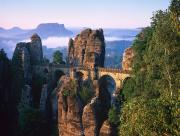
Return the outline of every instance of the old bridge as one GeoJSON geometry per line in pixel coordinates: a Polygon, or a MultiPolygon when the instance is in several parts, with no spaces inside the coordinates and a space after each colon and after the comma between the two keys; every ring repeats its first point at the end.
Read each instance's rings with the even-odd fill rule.
{"type": "Polygon", "coordinates": [[[72,78],[76,78],[77,75],[81,75],[83,80],[85,80],[89,78],[93,79],[100,80],[105,77],[108,77],[113,80],[115,84],[115,88],[113,89],[118,89],[122,88],[123,84],[126,79],[130,77],[130,72],[128,71],[123,71],[120,69],[108,68],[96,67],[98,68],[81,67],[72,67],[65,65],[41,65],[39,66],[35,66],[37,70],[38,69],[44,71],[46,71],[48,73],[53,73],[58,70],[59,71],[61,71],[66,75],[70,76],[72,78]]]}

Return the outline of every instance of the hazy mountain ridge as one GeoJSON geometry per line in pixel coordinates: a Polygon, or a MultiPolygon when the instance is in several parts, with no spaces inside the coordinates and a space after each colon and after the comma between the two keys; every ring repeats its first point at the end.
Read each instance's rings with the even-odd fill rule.
{"type": "Polygon", "coordinates": [[[50,36],[71,36],[73,33],[69,30],[66,28],[65,28],[64,24],[52,23],[42,23],[44,24],[40,24],[34,29],[30,29],[28,30],[22,29],[18,27],[14,27],[10,29],[8,29],[0,28],[0,36],[3,37],[7,37],[7,35],[10,37],[15,37],[19,39],[26,39],[32,35],[32,34],[36,33],[41,36],[40,37],[44,38],[48,38],[50,36]]]}
{"type": "MultiPolygon", "coordinates": [[[[3,48],[11,59],[12,55],[12,54],[17,43],[23,41],[28,41],[30,36],[34,33],[37,33],[42,39],[42,44],[47,47],[46,51],[44,51],[48,53],[45,55],[49,58],[49,57],[52,53],[53,50],[61,49],[67,48],[68,42],[69,37],[73,37],[72,38],[85,28],[83,27],[67,27],[66,28],[64,24],[52,23],[41,23],[43,24],[39,24],[36,28],[32,29],[23,29],[19,27],[14,27],[10,29],[5,29],[1,27],[0,28],[0,48],[3,48]],[[53,48],[49,50],[50,53],[47,52],[49,48],[53,48]]],[[[139,33],[141,29],[125,29],[105,28],[104,31],[105,38],[108,51],[112,51],[116,52],[120,50],[122,51],[118,52],[119,53],[123,54],[122,53],[124,49],[123,44],[124,43],[120,41],[132,41],[136,38],[134,37],[139,33]],[[117,47],[110,47],[112,46],[116,45],[115,46],[117,47]]],[[[129,48],[129,43],[127,42],[128,44],[127,48],[128,46],[129,48]]],[[[66,56],[66,54],[63,55],[66,56]]]]}

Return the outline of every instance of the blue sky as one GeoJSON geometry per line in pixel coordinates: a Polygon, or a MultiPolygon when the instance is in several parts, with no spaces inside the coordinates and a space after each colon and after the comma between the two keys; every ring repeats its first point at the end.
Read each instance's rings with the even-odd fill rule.
{"type": "Polygon", "coordinates": [[[87,27],[118,28],[132,28],[148,26],[150,23],[150,19],[152,16],[153,12],[160,9],[164,10],[168,8],[170,0],[0,0],[0,27],[10,28],[14,26],[18,26],[24,28],[35,28],[38,24],[43,23],[54,22],[63,23],[67,26],[87,27]]]}

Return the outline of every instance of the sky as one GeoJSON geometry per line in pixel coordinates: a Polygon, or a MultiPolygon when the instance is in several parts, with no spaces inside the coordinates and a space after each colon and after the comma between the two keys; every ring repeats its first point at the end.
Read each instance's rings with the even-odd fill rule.
{"type": "Polygon", "coordinates": [[[35,28],[39,23],[55,23],[55,22],[64,24],[69,27],[90,27],[97,28],[95,27],[108,28],[131,28],[144,27],[149,25],[151,20],[152,14],[159,9],[164,10],[168,8],[170,0],[0,0],[0,27],[9,28],[14,26],[18,26],[25,29],[35,28]]]}

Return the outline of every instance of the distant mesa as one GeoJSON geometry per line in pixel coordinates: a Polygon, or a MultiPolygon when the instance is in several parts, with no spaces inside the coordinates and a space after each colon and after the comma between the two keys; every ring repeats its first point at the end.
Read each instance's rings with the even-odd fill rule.
{"type": "Polygon", "coordinates": [[[69,36],[73,34],[71,31],[66,29],[64,25],[65,24],[51,23],[46,23],[38,25],[36,29],[33,30],[29,33],[37,33],[37,34],[41,36],[39,37],[46,38],[50,36],[69,36]]]}

